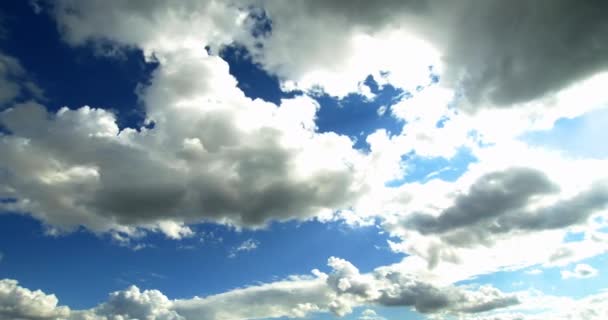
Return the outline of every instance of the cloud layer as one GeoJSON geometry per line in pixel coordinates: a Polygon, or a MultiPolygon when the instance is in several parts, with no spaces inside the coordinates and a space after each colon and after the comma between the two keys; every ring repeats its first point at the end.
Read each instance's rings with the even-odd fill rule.
{"type": "Polygon", "coordinates": [[[72,310],[64,306],[57,306],[58,302],[54,295],[48,295],[40,291],[32,291],[22,287],[14,280],[0,280],[0,319],[67,319],[74,320],[139,319],[162,320],[215,319],[256,319],[282,317],[304,317],[310,313],[330,311],[339,316],[351,313],[353,307],[376,304],[380,305],[412,307],[423,313],[444,314],[469,314],[483,312],[520,304],[517,296],[505,294],[492,287],[483,287],[477,292],[452,286],[440,287],[415,279],[413,275],[377,272],[362,274],[348,261],[332,257],[327,263],[333,270],[329,275],[313,270],[314,276],[294,276],[282,281],[242,288],[202,298],[171,300],[158,290],[141,290],[133,285],[124,290],[110,293],[107,301],[89,310],[72,310]]]}
{"type": "MultiPolygon", "coordinates": [[[[134,286],[110,294],[108,300],[89,310],[73,310],[59,305],[56,296],[23,288],[14,280],[0,280],[0,319],[164,319],[255,319],[273,317],[302,317],[315,312],[331,312],[340,316],[367,305],[407,307],[429,315],[481,319],[536,319],[517,311],[529,296],[503,292],[491,286],[470,287],[454,286],[456,282],[500,270],[555,266],[564,267],[562,278],[583,278],[598,275],[594,266],[572,263],[608,252],[607,222],[608,182],[605,159],[580,159],[530,147],[518,139],[522,133],[551,128],[558,119],[571,118],[608,105],[607,4],[601,0],[582,3],[558,0],[551,3],[484,1],[388,1],[379,6],[367,1],[144,1],[58,0],[41,7],[55,19],[64,41],[72,46],[83,46],[105,55],[117,55],[123,47],[142,49],[147,60],[158,64],[149,81],[133,89],[145,107],[145,127],[118,129],[116,114],[95,105],[49,112],[41,92],[16,58],[0,53],[0,211],[28,214],[40,220],[54,233],[83,227],[97,233],[109,232],[123,241],[157,231],[174,240],[195,235],[188,225],[207,221],[242,228],[262,228],[274,221],[339,220],[355,226],[375,223],[391,236],[390,249],[409,255],[399,263],[363,273],[345,259],[329,258],[330,274],[314,271],[312,276],[294,276],[281,281],[236,289],[208,297],[172,300],[157,290],[141,290],[134,286]],[[358,94],[374,100],[371,88],[362,82],[371,75],[379,86],[390,84],[411,93],[397,97],[381,111],[403,125],[396,133],[381,129],[364,137],[370,151],[355,150],[353,138],[334,132],[319,132],[316,122],[321,106],[314,98],[323,92],[336,97],[358,94]],[[304,94],[281,100],[280,105],[246,97],[217,51],[229,44],[243,45],[263,70],[278,77],[284,90],[301,89],[304,94]],[[389,183],[404,180],[411,171],[408,155],[449,161],[461,149],[468,149],[477,161],[451,182],[429,176],[422,182],[389,183]],[[582,241],[566,242],[564,237],[574,229],[584,235],[582,241]]],[[[573,311],[556,310],[550,317],[600,319],[607,310],[593,311],[604,293],[570,302],[573,311]]],[[[233,254],[257,248],[253,240],[234,248],[233,254]]],[[[364,312],[361,319],[374,319],[374,313],[364,312]]]]}

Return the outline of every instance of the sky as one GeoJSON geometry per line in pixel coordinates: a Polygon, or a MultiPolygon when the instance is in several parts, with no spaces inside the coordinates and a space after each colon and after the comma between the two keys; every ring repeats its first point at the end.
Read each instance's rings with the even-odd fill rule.
{"type": "Polygon", "coordinates": [[[417,1],[141,0],[13,0],[0,2],[0,320],[243,320],[247,319],[450,320],[608,319],[608,150],[603,129],[608,125],[608,5],[605,1],[417,1]]]}

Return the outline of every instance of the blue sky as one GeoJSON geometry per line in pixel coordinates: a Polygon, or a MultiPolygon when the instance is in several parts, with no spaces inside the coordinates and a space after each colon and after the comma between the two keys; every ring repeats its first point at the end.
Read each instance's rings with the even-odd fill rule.
{"type": "MultiPolygon", "coordinates": [[[[422,319],[605,319],[608,309],[600,302],[608,299],[606,265],[608,257],[608,150],[603,142],[603,129],[608,122],[608,96],[603,89],[608,82],[604,55],[583,61],[596,53],[595,38],[601,36],[601,8],[558,2],[555,9],[519,17],[496,1],[479,4],[381,4],[325,2],[221,2],[192,0],[182,1],[10,1],[0,5],[0,319],[126,319],[169,320],[214,319],[344,319],[363,320],[422,319]],[[529,32],[497,27],[485,17],[498,17],[507,25],[519,20],[529,32]],[[559,39],[574,32],[584,40],[574,43],[559,39]],[[514,39],[514,43],[495,43],[495,38],[514,39]],[[549,54],[533,42],[556,49],[549,54]],[[472,18],[460,12],[481,12],[472,18]]],[[[539,9],[532,4],[518,4],[523,13],[539,9]]]]}

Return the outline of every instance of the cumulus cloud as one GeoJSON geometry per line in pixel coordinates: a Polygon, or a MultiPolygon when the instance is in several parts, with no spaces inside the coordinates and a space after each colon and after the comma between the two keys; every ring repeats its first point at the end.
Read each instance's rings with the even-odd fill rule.
{"type": "Polygon", "coordinates": [[[386,319],[382,317],[377,314],[374,310],[370,309],[365,309],[361,314],[358,319],[361,320],[384,320],[386,319]]]}
{"type": "Polygon", "coordinates": [[[599,272],[598,270],[587,264],[577,264],[573,270],[572,271],[568,270],[565,270],[561,271],[561,275],[563,279],[576,278],[582,279],[583,278],[589,278],[597,276],[599,272]]]}
{"type": "Polygon", "coordinates": [[[330,258],[329,264],[334,270],[328,277],[327,283],[339,295],[330,305],[333,311],[339,315],[351,312],[353,305],[371,303],[387,306],[405,306],[414,308],[417,312],[428,313],[477,313],[518,304],[519,300],[516,296],[505,294],[492,287],[482,287],[477,291],[471,291],[453,286],[438,286],[420,279],[415,275],[388,268],[380,268],[369,274],[361,274],[358,269],[349,262],[338,258],[330,258]]]}
{"type": "Polygon", "coordinates": [[[0,281],[0,319],[5,320],[12,320],[16,319],[23,320],[45,320],[64,319],[69,316],[70,311],[68,307],[62,306],[58,306],[58,300],[54,294],[46,294],[38,289],[34,291],[21,287],[18,282],[14,280],[5,279],[0,281]]]}
{"type": "Polygon", "coordinates": [[[172,310],[173,304],[164,294],[157,290],[147,290],[141,291],[135,286],[131,286],[123,291],[114,292],[110,294],[107,302],[105,302],[91,310],[81,311],[74,311],[70,319],[78,320],[97,319],[142,319],[165,320],[185,320],[185,318],[179,315],[176,311],[172,310]]]}
{"type": "Polygon", "coordinates": [[[313,119],[318,106],[311,98],[301,97],[283,101],[280,107],[272,104],[248,99],[236,87],[236,80],[229,75],[227,63],[216,57],[207,56],[202,52],[184,50],[167,57],[153,76],[152,85],[142,92],[142,99],[146,100],[149,121],[156,122],[153,129],[119,131],[115,117],[111,112],[86,106],[76,110],[62,109],[55,114],[48,113],[43,106],[33,103],[20,104],[1,113],[0,121],[12,134],[1,136],[2,152],[0,163],[8,175],[1,184],[5,196],[19,198],[17,203],[3,203],[9,210],[27,212],[54,226],[66,228],[82,225],[96,231],[113,230],[129,234],[136,227],[159,230],[173,238],[188,236],[192,232],[183,224],[203,220],[240,226],[260,226],[271,220],[308,219],[323,211],[341,207],[355,199],[363,185],[358,182],[353,163],[364,161],[364,155],[353,149],[350,138],[332,133],[316,133],[313,119]],[[184,71],[194,82],[184,81],[184,71]],[[319,159],[317,154],[325,154],[327,158],[319,159]]]}
{"type": "MultiPolygon", "coordinates": [[[[405,73],[417,74],[430,64],[441,64],[444,70],[442,79],[450,87],[460,87],[473,108],[483,108],[489,106],[509,106],[551,94],[579,80],[586,78],[607,67],[605,37],[607,27],[604,2],[594,1],[581,4],[564,1],[548,4],[521,2],[507,5],[500,1],[446,3],[431,0],[427,1],[388,1],[381,6],[371,5],[364,1],[310,1],[295,4],[278,1],[256,1],[257,5],[264,8],[272,22],[272,31],[262,40],[263,46],[252,46],[262,64],[269,70],[284,78],[308,85],[317,84],[334,94],[349,93],[368,74],[375,74],[380,71],[390,71],[389,79],[398,84],[407,83],[405,73]],[[394,34],[399,34],[403,43],[399,45],[392,44],[392,53],[384,50],[394,34]],[[341,76],[351,89],[340,88],[337,83],[341,76]],[[356,64],[363,57],[369,58],[365,67],[356,64]],[[373,37],[378,40],[365,42],[366,36],[373,37]],[[395,59],[406,54],[408,59],[395,59]]],[[[424,78],[409,76],[419,81],[424,78]]]]}
{"type": "Polygon", "coordinates": [[[202,48],[207,45],[216,47],[224,43],[228,43],[239,32],[245,13],[240,11],[237,6],[223,1],[203,1],[193,0],[174,2],[162,0],[146,1],[131,1],[127,3],[120,1],[84,1],[63,0],[52,2],[52,12],[65,39],[69,44],[78,45],[89,43],[100,43],[111,46],[115,44],[138,47],[144,50],[145,54],[151,59],[154,54],[186,48],[202,48]]]}

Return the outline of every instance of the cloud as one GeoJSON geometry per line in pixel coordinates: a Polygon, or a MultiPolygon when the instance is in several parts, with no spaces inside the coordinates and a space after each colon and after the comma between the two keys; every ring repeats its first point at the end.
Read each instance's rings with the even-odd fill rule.
{"type": "Polygon", "coordinates": [[[246,252],[254,250],[260,245],[259,241],[252,239],[247,239],[239,245],[231,250],[229,257],[232,258],[236,257],[237,253],[245,251],[246,252]]]}
{"type": "Polygon", "coordinates": [[[412,216],[407,224],[424,234],[429,233],[443,233],[455,229],[465,227],[506,214],[510,211],[524,207],[533,196],[541,195],[558,191],[558,189],[542,172],[527,168],[511,168],[505,171],[495,172],[484,175],[473,184],[467,194],[458,196],[451,207],[447,208],[437,217],[419,214],[412,216]]]}
{"type": "Polygon", "coordinates": [[[552,205],[530,210],[525,209],[535,200],[539,197],[559,191],[558,187],[548,179],[546,175],[537,170],[525,168],[511,168],[504,171],[494,172],[485,175],[478,179],[471,187],[468,194],[456,197],[453,205],[443,210],[437,217],[424,214],[415,214],[408,218],[405,224],[424,234],[441,234],[446,241],[456,245],[468,246],[474,243],[483,243],[484,239],[491,239],[490,235],[518,231],[538,231],[563,228],[585,222],[590,215],[608,204],[608,187],[604,184],[599,183],[569,199],[556,202],[552,205]]]}
{"type": "Polygon", "coordinates": [[[171,309],[174,303],[158,290],[147,290],[141,291],[135,286],[131,286],[123,291],[112,292],[109,296],[108,301],[103,303],[91,310],[83,311],[75,311],[69,319],[87,319],[92,316],[97,316],[103,319],[143,319],[166,320],[184,320],[184,318],[171,309]]]}
{"type": "Polygon", "coordinates": [[[328,285],[339,295],[330,305],[334,313],[341,315],[351,312],[353,305],[371,303],[386,306],[402,306],[413,307],[416,311],[424,313],[477,313],[518,304],[520,300],[515,296],[505,294],[492,287],[481,287],[479,291],[474,292],[453,286],[437,286],[431,283],[420,280],[417,276],[394,269],[388,268],[380,268],[369,274],[361,274],[358,269],[349,262],[338,258],[329,258],[329,264],[334,271],[327,278],[328,285]]]}
{"type": "Polygon", "coordinates": [[[327,301],[331,299],[332,292],[328,289],[323,278],[296,277],[289,280],[282,281],[239,289],[216,295],[203,298],[197,298],[185,300],[176,300],[175,309],[187,319],[197,319],[201,318],[210,319],[255,319],[281,317],[303,317],[312,312],[327,311],[327,301]]]}
{"type": "Polygon", "coordinates": [[[606,176],[601,168],[605,165],[605,160],[575,159],[517,143],[499,145],[477,149],[474,154],[479,160],[469,165],[468,171],[454,182],[432,179],[423,183],[418,182],[408,183],[388,191],[385,196],[385,212],[382,216],[381,226],[398,240],[388,241],[391,250],[409,255],[395,267],[402,272],[407,272],[444,283],[451,283],[502,270],[516,270],[537,266],[548,267],[561,266],[606,253],[605,232],[597,221],[606,215],[606,176]],[[584,235],[580,242],[565,242],[567,232],[578,232],[584,235]]]}
{"type": "Polygon", "coordinates": [[[322,1],[312,1],[301,3],[284,3],[280,1],[251,1],[265,10],[266,15],[272,22],[272,31],[265,36],[254,39],[237,39],[246,44],[256,60],[268,71],[277,75],[285,87],[305,89],[311,89],[319,86],[330,95],[344,96],[351,92],[359,92],[359,84],[369,75],[374,75],[375,80],[385,83],[387,77],[394,84],[412,91],[419,85],[429,82],[429,65],[438,65],[440,55],[429,45],[409,32],[399,29],[397,21],[404,21],[426,11],[428,7],[424,1],[389,1],[380,6],[375,6],[363,1],[352,2],[336,1],[329,3],[322,1]],[[407,51],[407,60],[403,58],[407,51]]]}
{"type": "Polygon", "coordinates": [[[0,280],[0,318],[49,319],[91,320],[130,319],[171,320],[207,319],[226,320],[274,318],[282,317],[301,318],[315,312],[331,312],[340,316],[350,313],[353,307],[376,305],[412,307],[421,312],[432,314],[460,314],[479,313],[520,304],[517,296],[505,294],[492,287],[484,286],[475,291],[454,286],[438,286],[418,280],[415,276],[393,272],[374,271],[363,275],[348,261],[332,257],[327,261],[332,270],[329,275],[313,269],[313,275],[291,276],[284,280],[236,289],[207,297],[171,300],[158,290],[141,290],[133,285],[124,290],[110,293],[107,301],[87,310],[71,310],[67,307],[58,307],[56,296],[21,288],[15,280],[0,280]]]}
{"type": "Polygon", "coordinates": [[[604,319],[608,314],[608,309],[605,305],[605,300],[607,297],[607,292],[602,292],[594,294],[578,299],[546,295],[536,292],[526,292],[527,301],[520,305],[479,316],[477,315],[464,316],[460,319],[467,320],[535,320],[550,319],[563,320],[572,319],[595,320],[604,319]]]}
{"type": "Polygon", "coordinates": [[[580,279],[585,278],[589,278],[597,276],[599,272],[598,270],[587,264],[577,264],[574,269],[573,271],[567,270],[565,270],[561,271],[561,275],[562,279],[578,278],[580,279]]]}
{"type": "Polygon", "coordinates": [[[4,107],[18,98],[29,95],[34,98],[41,100],[45,99],[43,90],[32,81],[26,71],[18,60],[14,57],[0,53],[0,107],[4,107]]]}
{"type": "MultiPolygon", "coordinates": [[[[409,189],[409,200],[402,204],[402,211],[392,216],[385,217],[384,227],[393,234],[405,240],[400,244],[393,242],[391,246],[395,250],[423,257],[432,269],[442,263],[466,265],[473,269],[494,264],[501,260],[504,268],[508,265],[517,266],[525,260],[524,265],[530,266],[539,263],[562,263],[578,259],[589,254],[600,254],[605,251],[599,242],[589,238],[584,241],[589,250],[578,244],[563,244],[563,238],[568,229],[576,227],[590,228],[590,217],[602,214],[608,203],[608,192],[605,176],[596,174],[601,162],[589,162],[589,177],[566,177],[563,165],[572,168],[580,166],[574,161],[540,157],[532,161],[534,152],[528,152],[529,158],[524,161],[507,161],[497,167],[490,164],[494,161],[482,156],[478,165],[472,165],[471,170],[454,183],[435,181],[419,184],[404,185],[401,192],[409,189]],[[531,245],[520,251],[521,255],[511,253],[504,260],[500,250],[507,250],[518,242],[525,243],[532,241],[543,241],[545,249],[531,245]],[[483,254],[494,256],[494,262],[481,263],[483,254]],[[533,162],[544,159],[556,167],[543,166],[533,162]],[[529,166],[522,166],[517,163],[527,162],[529,166]],[[526,251],[537,252],[527,256],[526,251]]],[[[596,226],[589,230],[598,230],[596,226]]]]}
{"type": "Polygon", "coordinates": [[[444,50],[448,81],[453,80],[457,81],[462,85],[466,95],[476,106],[487,104],[509,107],[514,104],[529,101],[557,91],[575,82],[591,76],[595,73],[608,67],[608,61],[602,53],[606,48],[603,39],[608,26],[605,14],[606,4],[601,1],[592,1],[581,5],[566,1],[558,1],[549,5],[538,3],[522,2],[512,5],[507,5],[500,1],[489,1],[482,3],[471,1],[459,3],[437,8],[438,15],[446,17],[448,30],[438,27],[439,31],[449,31],[439,37],[446,46],[444,50]]]}
{"type": "Polygon", "coordinates": [[[0,123],[13,134],[1,136],[2,155],[0,161],[8,176],[1,184],[8,197],[19,198],[18,203],[2,204],[8,210],[28,212],[52,226],[67,229],[82,225],[94,231],[114,231],[133,234],[137,228],[161,231],[173,239],[191,235],[184,223],[209,221],[243,227],[259,227],[272,220],[308,219],[322,212],[345,206],[356,199],[363,185],[354,168],[366,168],[353,165],[365,160],[364,155],[353,149],[350,138],[332,133],[315,133],[314,116],[318,106],[311,98],[301,97],[282,101],[281,106],[246,98],[236,87],[236,80],[228,74],[228,65],[219,58],[195,51],[184,50],[166,57],[153,76],[152,84],[140,93],[147,106],[148,120],[156,122],[153,129],[118,130],[115,116],[108,111],[85,106],[75,110],[64,108],[54,114],[48,113],[43,106],[33,103],[18,104],[0,114],[0,123]],[[327,156],[322,159],[318,158],[319,153],[327,156]]]}
{"type": "Polygon", "coordinates": [[[39,290],[33,291],[19,286],[18,281],[5,279],[0,281],[0,319],[7,320],[11,319],[46,320],[65,318],[69,315],[70,309],[64,306],[58,306],[58,300],[55,295],[48,295],[39,290]]]}
{"type": "Polygon", "coordinates": [[[380,6],[371,6],[364,1],[352,2],[334,1],[330,3],[322,1],[310,1],[295,4],[278,1],[256,1],[272,21],[272,31],[259,41],[264,45],[256,47],[254,40],[250,46],[264,67],[287,80],[292,80],[309,87],[315,84],[321,85],[330,93],[340,95],[354,91],[355,85],[369,74],[376,74],[380,71],[390,71],[389,81],[407,87],[408,80],[424,81],[419,68],[438,64],[443,68],[442,81],[451,88],[460,88],[473,109],[492,107],[507,107],[551,94],[608,67],[608,61],[603,53],[606,49],[604,38],[607,28],[604,2],[592,1],[582,5],[560,0],[550,5],[524,2],[507,5],[500,1],[446,3],[432,0],[427,1],[389,1],[380,6]],[[368,57],[366,67],[355,64],[364,57],[368,57]],[[396,45],[392,38],[397,33],[401,39],[402,44],[396,45]],[[338,83],[340,76],[350,89],[338,83]],[[407,77],[405,73],[417,75],[407,77]]]}
{"type": "Polygon", "coordinates": [[[361,314],[359,318],[357,319],[362,320],[386,320],[386,319],[378,315],[374,310],[370,309],[365,309],[361,314]]]}
{"type": "Polygon", "coordinates": [[[539,275],[543,273],[544,272],[540,269],[532,269],[527,271],[524,273],[531,275],[539,275]]]}
{"type": "Polygon", "coordinates": [[[187,48],[202,50],[205,45],[217,47],[221,44],[230,42],[234,34],[237,34],[244,14],[236,6],[223,1],[204,1],[190,0],[177,3],[162,0],[146,1],[139,0],[126,3],[119,1],[102,1],[98,0],[88,1],[61,0],[52,3],[52,13],[65,40],[72,45],[95,44],[102,44],[110,47],[116,44],[141,48],[148,58],[152,58],[155,54],[187,48]]]}

